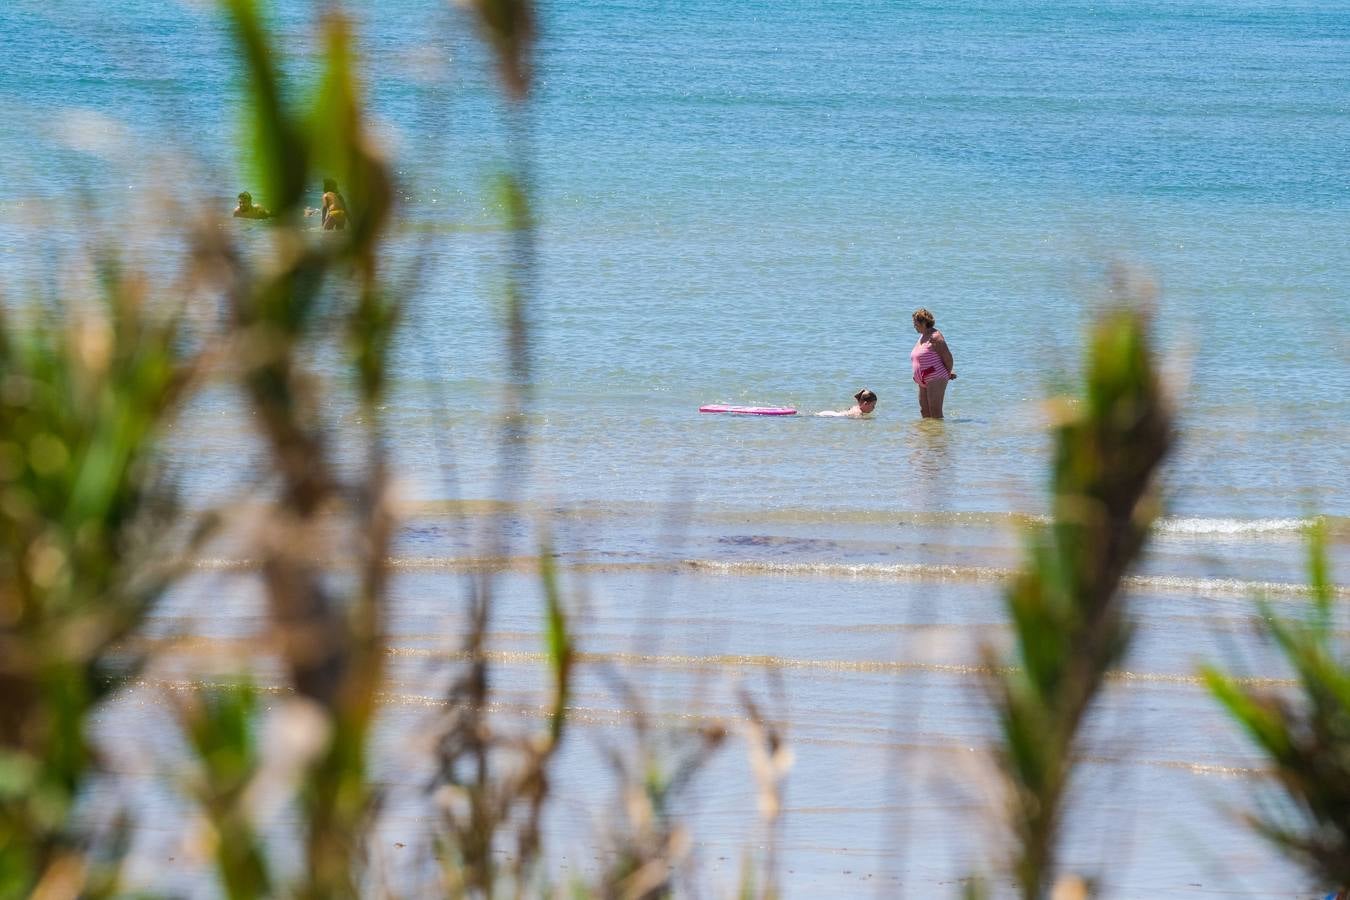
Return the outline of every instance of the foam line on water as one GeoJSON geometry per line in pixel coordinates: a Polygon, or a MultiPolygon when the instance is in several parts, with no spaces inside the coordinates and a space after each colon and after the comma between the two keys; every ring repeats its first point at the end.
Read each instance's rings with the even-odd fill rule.
{"type": "Polygon", "coordinates": [[[1158,520],[1153,528],[1156,534],[1163,536],[1219,536],[1226,535],[1245,536],[1268,535],[1302,535],[1315,521],[1311,519],[1291,518],[1267,518],[1257,519],[1168,517],[1158,520]]]}
{"type": "MultiPolygon", "coordinates": [[[[881,525],[893,527],[1018,529],[1050,522],[1048,515],[1017,511],[798,508],[794,507],[750,508],[703,504],[682,511],[689,521],[711,525],[730,522],[738,524],[785,524],[881,525]]],[[[545,516],[599,520],[611,519],[661,521],[669,514],[669,508],[660,504],[616,501],[588,504],[505,503],[501,501],[467,500],[463,501],[408,501],[400,505],[399,513],[408,517],[475,519],[514,515],[530,518],[545,516]]],[[[1333,536],[1350,534],[1350,520],[1342,516],[1253,518],[1173,515],[1160,518],[1153,527],[1156,536],[1298,536],[1320,518],[1333,536]]]]}
{"type": "MultiPolygon", "coordinates": [[[[764,560],[689,559],[676,562],[650,561],[602,562],[561,560],[560,567],[577,574],[611,574],[695,572],[701,574],[737,576],[782,576],[888,580],[947,581],[971,583],[1002,583],[1017,573],[1014,568],[916,563],[888,563],[780,562],[764,560]]],[[[1127,588],[1169,593],[1204,593],[1243,596],[1308,596],[1312,590],[1302,583],[1177,575],[1133,575],[1123,579],[1127,588]]],[[[425,570],[452,573],[537,573],[539,558],[527,556],[498,559],[423,556],[389,558],[386,563],[395,570],[425,570]]],[[[211,558],[196,561],[195,568],[208,571],[256,570],[260,561],[246,558],[211,558]]],[[[1350,585],[1334,585],[1331,590],[1336,597],[1350,597],[1350,585]]],[[[323,563],[334,568],[344,567],[342,560],[332,559],[323,563]]]]}
{"type": "MultiPolygon", "coordinates": [[[[898,564],[846,564],[823,562],[789,563],[753,560],[730,561],[714,560],[689,560],[686,564],[697,571],[734,575],[786,575],[907,580],[983,582],[1002,582],[1014,575],[1016,570],[1010,568],[906,563],[898,564]]],[[[1135,575],[1124,578],[1125,587],[1172,593],[1210,593],[1248,595],[1308,595],[1311,591],[1307,585],[1289,582],[1257,581],[1229,578],[1162,575],[1135,575]]],[[[1332,590],[1338,596],[1350,596],[1350,586],[1337,585],[1332,590]]]]}

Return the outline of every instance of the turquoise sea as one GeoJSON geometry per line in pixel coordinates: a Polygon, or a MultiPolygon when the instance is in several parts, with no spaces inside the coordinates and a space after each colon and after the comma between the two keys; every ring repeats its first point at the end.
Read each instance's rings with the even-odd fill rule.
{"type": "MultiPolygon", "coordinates": [[[[1258,592],[1296,610],[1307,516],[1329,516],[1338,573],[1350,564],[1350,15],[1346,2],[971,2],[553,0],[541,8],[536,96],[524,114],[538,224],[528,456],[502,481],[495,433],[508,379],[499,302],[508,242],[491,199],[491,180],[512,161],[504,110],[477,39],[456,7],[427,0],[392,0],[355,9],[370,99],[402,181],[396,260],[418,274],[398,352],[396,397],[386,412],[410,521],[400,536],[394,629],[400,655],[381,759],[394,802],[389,841],[416,842],[426,820],[404,738],[424,716],[463,604],[462,564],[484,523],[502,523],[514,552],[529,553],[547,520],[570,586],[586,598],[583,645],[607,665],[584,673],[552,827],[557,855],[583,870],[593,858],[611,784],[600,749],[623,739],[625,715],[608,670],[620,671],[672,724],[738,715],[736,685],[772,696],[796,752],[779,846],[788,896],[956,895],[958,879],[999,859],[978,752],[992,731],[977,672],[979,644],[1004,639],[998,580],[1018,561],[1019,527],[1044,512],[1049,447],[1043,399],[1077,374],[1084,322],[1106,302],[1111,271],[1157,287],[1155,335],[1182,432],[1166,474],[1168,512],[1134,583],[1138,644],[1093,721],[1066,857],[1077,869],[1101,872],[1106,896],[1308,896],[1315,889],[1242,828],[1231,811],[1255,790],[1255,754],[1218,714],[1193,673],[1204,659],[1273,679],[1286,673],[1251,632],[1258,592]],[[908,368],[911,311],[933,310],[958,363],[943,423],[921,421],[908,368]],[[699,415],[700,404],[794,405],[804,414],[785,420],[699,415]],[[818,419],[808,413],[847,406],[861,386],[881,397],[872,420],[818,419]]],[[[247,180],[240,162],[240,84],[224,28],[207,3],[133,0],[117,5],[9,0],[0,6],[5,76],[0,87],[0,279],[6,300],[79,280],[71,254],[90,240],[115,239],[151,270],[174,274],[186,222],[228,213],[247,180]]],[[[228,391],[207,392],[174,434],[185,492],[202,507],[256,486],[261,447],[228,391]]],[[[702,886],[715,897],[734,889],[743,848],[761,843],[743,752],[720,756],[689,802],[702,886]]],[[[260,623],[256,582],[224,553],[167,602],[156,627],[207,641],[246,638],[260,623]]],[[[507,661],[502,688],[525,721],[538,698],[538,586],[508,578],[493,639],[507,661]]],[[[142,840],[142,876],[210,896],[190,862],[169,863],[181,814],[153,788],[160,766],[114,752],[157,818],[142,840]]],[[[312,4],[280,0],[273,11],[294,72],[313,73],[312,4]]],[[[161,714],[143,697],[107,723],[110,744],[161,714]]],[[[221,221],[247,245],[264,245],[266,225],[221,221]]],[[[355,423],[335,398],[334,433],[355,423]]]]}

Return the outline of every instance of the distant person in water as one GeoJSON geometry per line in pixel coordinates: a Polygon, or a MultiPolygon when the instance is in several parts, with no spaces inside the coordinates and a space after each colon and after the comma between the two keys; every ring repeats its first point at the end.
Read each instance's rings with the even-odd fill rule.
{"type": "Polygon", "coordinates": [[[238,194],[238,204],[233,213],[233,217],[251,219],[264,219],[272,217],[272,213],[262,206],[254,205],[250,193],[246,191],[238,194]]]}
{"type": "Polygon", "coordinates": [[[922,417],[943,419],[943,401],[949,380],[956,378],[953,357],[943,335],[935,327],[935,316],[924,307],[913,312],[912,321],[919,338],[910,354],[914,381],[918,386],[919,403],[922,417]]]}
{"type": "Polygon", "coordinates": [[[871,390],[864,388],[855,393],[854,398],[856,402],[854,406],[847,410],[836,411],[832,410],[823,411],[817,414],[818,416],[831,417],[849,417],[858,418],[868,416],[874,411],[877,401],[877,395],[871,390]]]}
{"type": "Polygon", "coordinates": [[[322,230],[343,230],[347,227],[348,213],[345,199],[338,190],[336,180],[329,178],[323,180],[323,191],[322,203],[319,211],[322,230]]]}

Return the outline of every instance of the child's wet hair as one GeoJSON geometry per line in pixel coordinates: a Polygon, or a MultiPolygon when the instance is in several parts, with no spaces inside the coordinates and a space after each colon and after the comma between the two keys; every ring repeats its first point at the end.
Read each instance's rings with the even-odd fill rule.
{"type": "Polygon", "coordinates": [[[866,388],[862,388],[853,395],[855,400],[860,404],[864,402],[876,403],[877,399],[877,395],[872,391],[866,388]]]}

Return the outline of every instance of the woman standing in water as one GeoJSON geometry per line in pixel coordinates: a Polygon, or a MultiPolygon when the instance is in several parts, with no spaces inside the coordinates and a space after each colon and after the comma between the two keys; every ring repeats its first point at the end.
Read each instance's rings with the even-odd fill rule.
{"type": "Polygon", "coordinates": [[[307,217],[316,214],[320,215],[320,222],[323,230],[345,230],[348,219],[348,214],[345,199],[338,190],[336,180],[331,178],[325,178],[323,182],[323,195],[320,209],[306,208],[304,213],[307,217]]]}
{"type": "Polygon", "coordinates": [[[915,330],[920,336],[910,355],[914,380],[918,386],[919,404],[923,418],[943,419],[943,402],[948,380],[956,378],[953,357],[943,336],[935,327],[935,316],[925,308],[920,308],[913,313],[912,319],[915,330]]]}
{"type": "Polygon", "coordinates": [[[323,182],[324,191],[320,212],[322,229],[327,230],[342,230],[346,228],[348,215],[345,200],[338,190],[336,180],[331,178],[326,178],[323,182]]]}

